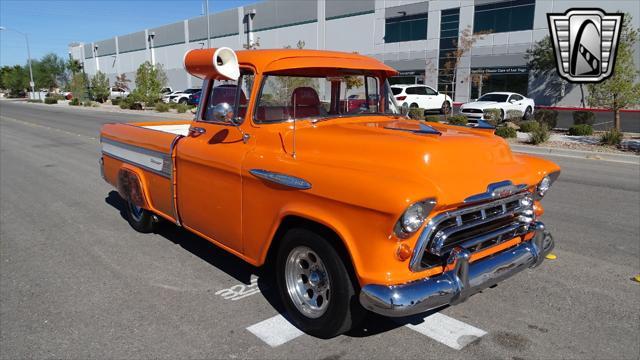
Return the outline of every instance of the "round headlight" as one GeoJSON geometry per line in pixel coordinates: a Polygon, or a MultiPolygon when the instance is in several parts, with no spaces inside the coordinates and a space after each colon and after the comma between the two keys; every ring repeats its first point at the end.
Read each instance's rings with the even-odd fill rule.
{"type": "Polygon", "coordinates": [[[427,215],[425,207],[423,203],[417,203],[412,205],[407,209],[403,215],[401,220],[402,224],[402,229],[407,233],[413,233],[421,227],[425,220],[427,215]]]}
{"type": "Polygon", "coordinates": [[[545,194],[549,189],[551,185],[551,178],[550,180],[549,176],[545,176],[540,182],[537,187],[537,191],[540,196],[544,196],[545,194]]]}

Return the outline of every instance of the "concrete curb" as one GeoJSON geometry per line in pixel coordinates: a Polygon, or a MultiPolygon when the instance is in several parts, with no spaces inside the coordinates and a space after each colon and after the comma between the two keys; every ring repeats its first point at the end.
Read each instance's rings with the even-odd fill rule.
{"type": "Polygon", "coordinates": [[[194,115],[189,112],[181,114],[172,112],[166,112],[162,113],[151,110],[129,110],[117,108],[101,107],[68,106],[68,103],[49,104],[39,103],[30,103],[26,101],[4,100],[5,101],[12,101],[16,103],[21,103],[27,106],[38,106],[47,107],[53,109],[57,109],[75,111],[87,111],[108,113],[129,114],[141,116],[159,117],[160,118],[175,120],[192,120],[194,115]]]}
{"type": "Polygon", "coordinates": [[[594,160],[599,160],[623,163],[638,165],[640,165],[640,156],[631,154],[621,154],[601,152],[577,150],[553,148],[510,144],[511,147],[514,152],[519,152],[538,155],[548,155],[565,157],[594,160]]]}

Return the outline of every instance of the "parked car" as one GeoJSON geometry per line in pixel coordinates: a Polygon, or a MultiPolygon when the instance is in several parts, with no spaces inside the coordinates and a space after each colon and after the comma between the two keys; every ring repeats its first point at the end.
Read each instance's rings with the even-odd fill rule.
{"type": "Polygon", "coordinates": [[[187,104],[191,105],[195,105],[197,106],[199,104],[201,95],[201,90],[190,95],[188,99],[187,104]]]}
{"type": "Polygon", "coordinates": [[[166,87],[161,89],[161,94],[164,95],[169,94],[173,92],[173,89],[170,87],[166,87]]]}
{"type": "Polygon", "coordinates": [[[523,119],[527,120],[532,116],[535,105],[534,100],[517,93],[509,92],[493,92],[482,95],[478,100],[461,105],[460,109],[460,113],[471,119],[478,119],[483,118],[484,110],[491,109],[499,109],[500,111],[501,120],[504,120],[508,110],[520,110],[523,114],[523,119]]]}
{"type": "Polygon", "coordinates": [[[116,87],[111,87],[110,89],[110,93],[109,98],[112,99],[121,98],[125,98],[129,96],[131,94],[128,90],[116,87]]]}
{"type": "MultiPolygon", "coordinates": [[[[358,54],[311,50],[259,50],[239,51],[224,48],[190,50],[183,59],[188,73],[203,79],[202,103],[192,121],[120,123],[105,124],[101,130],[102,155],[100,160],[102,177],[121,194],[127,219],[135,231],[152,232],[161,218],[187,229],[255,266],[273,266],[263,273],[273,275],[287,318],[303,331],[322,338],[336,336],[357,325],[368,310],[389,317],[405,317],[447,305],[453,305],[524,270],[539,266],[555,244],[540,218],[544,211],[540,202],[558,176],[561,168],[550,160],[512,152],[508,144],[490,130],[415,121],[393,110],[387,79],[398,74],[396,70],[375,59],[358,54]],[[341,106],[346,98],[341,74],[373,79],[355,91],[374,101],[351,112],[341,106]],[[230,78],[239,85],[219,85],[230,78]]],[[[524,309],[537,298],[523,298],[517,306],[524,309]]],[[[509,296],[499,290],[491,303],[500,308],[500,296],[509,296]]]]}
{"type": "Polygon", "coordinates": [[[163,102],[168,103],[172,102],[175,103],[181,103],[186,104],[188,101],[190,95],[195,93],[201,90],[200,88],[189,88],[191,89],[186,89],[182,91],[177,91],[163,96],[162,99],[163,102]]]}
{"type": "Polygon", "coordinates": [[[411,108],[422,108],[426,110],[438,110],[443,114],[450,114],[452,107],[452,100],[448,95],[441,93],[426,85],[407,85],[397,84],[390,87],[397,102],[401,105],[407,104],[411,108]]]}

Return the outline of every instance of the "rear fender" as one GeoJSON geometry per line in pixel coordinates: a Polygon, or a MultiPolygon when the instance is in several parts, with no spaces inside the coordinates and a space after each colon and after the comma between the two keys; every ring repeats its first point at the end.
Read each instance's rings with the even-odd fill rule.
{"type": "Polygon", "coordinates": [[[149,209],[148,195],[144,185],[144,174],[140,169],[124,164],[118,173],[117,182],[117,188],[118,192],[122,198],[142,208],[149,209]]]}

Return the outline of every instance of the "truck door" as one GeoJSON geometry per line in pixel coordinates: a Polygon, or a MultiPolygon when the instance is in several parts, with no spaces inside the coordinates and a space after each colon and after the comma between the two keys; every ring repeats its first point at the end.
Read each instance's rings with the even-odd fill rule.
{"type": "Polygon", "coordinates": [[[176,164],[178,209],[183,226],[231,249],[242,252],[241,214],[241,165],[251,145],[246,142],[240,129],[233,125],[232,120],[243,122],[246,115],[254,74],[244,69],[238,82],[232,81],[207,80],[204,84],[197,115],[191,126],[189,135],[179,143],[176,164]]]}

